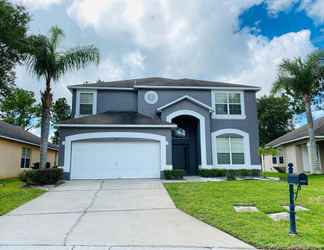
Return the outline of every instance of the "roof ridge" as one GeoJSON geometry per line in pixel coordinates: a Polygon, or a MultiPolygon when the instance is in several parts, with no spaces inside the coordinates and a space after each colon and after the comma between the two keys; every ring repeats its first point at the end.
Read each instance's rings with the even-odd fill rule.
{"type": "Polygon", "coordinates": [[[146,77],[144,78],[137,78],[121,80],[109,81],[100,81],[90,83],[86,82],[82,84],[75,84],[67,86],[69,89],[78,88],[113,88],[128,89],[132,89],[140,87],[160,87],[164,87],[175,88],[179,87],[184,88],[231,88],[247,88],[255,90],[259,90],[260,88],[256,86],[252,85],[236,83],[226,82],[211,80],[202,80],[190,78],[177,78],[155,77],[146,77]]]}

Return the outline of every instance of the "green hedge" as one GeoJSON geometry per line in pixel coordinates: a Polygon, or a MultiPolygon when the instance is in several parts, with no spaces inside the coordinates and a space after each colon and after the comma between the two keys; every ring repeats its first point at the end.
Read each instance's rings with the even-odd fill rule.
{"type": "Polygon", "coordinates": [[[176,180],[183,179],[184,175],[185,175],[185,171],[180,169],[176,169],[174,170],[164,170],[163,173],[164,178],[168,180],[176,180]]]}
{"type": "Polygon", "coordinates": [[[257,169],[200,169],[198,173],[200,176],[205,177],[230,177],[227,179],[235,179],[235,177],[259,177],[261,174],[261,170],[257,169]]]}
{"type": "Polygon", "coordinates": [[[56,184],[59,180],[63,179],[63,169],[59,168],[48,168],[44,169],[37,169],[29,170],[22,172],[19,176],[21,180],[27,184],[34,185],[41,185],[56,184]]]}

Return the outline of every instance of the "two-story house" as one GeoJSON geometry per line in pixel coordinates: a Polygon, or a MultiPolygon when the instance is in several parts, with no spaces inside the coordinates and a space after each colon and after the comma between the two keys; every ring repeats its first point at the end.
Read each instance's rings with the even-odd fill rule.
{"type": "Polygon", "coordinates": [[[240,169],[260,169],[260,164],[257,152],[258,146],[258,132],[256,102],[256,93],[259,87],[236,84],[186,79],[146,78],[120,81],[89,83],[74,85],[68,87],[72,93],[73,119],[65,121],[58,125],[60,133],[60,140],[59,165],[64,167],[66,178],[75,179],[134,178],[160,178],[162,170],[177,169],[184,169],[187,175],[195,175],[199,169],[223,168],[240,169]]]}

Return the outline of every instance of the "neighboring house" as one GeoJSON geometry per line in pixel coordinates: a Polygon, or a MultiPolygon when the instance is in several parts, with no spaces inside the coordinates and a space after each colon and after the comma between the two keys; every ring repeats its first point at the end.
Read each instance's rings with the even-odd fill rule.
{"type": "MultiPolygon", "coordinates": [[[[39,156],[40,152],[39,148],[40,144],[40,138],[24,130],[20,127],[9,124],[3,121],[0,121],[0,179],[5,178],[17,177],[22,171],[31,168],[35,162],[39,162],[39,156]]],[[[51,166],[57,165],[58,146],[49,143],[48,156],[48,162],[50,162],[51,166]]]]}
{"type": "Polygon", "coordinates": [[[107,82],[87,83],[68,87],[72,94],[72,112],[74,118],[63,122],[59,125],[60,139],[59,166],[64,167],[66,178],[77,179],[126,178],[160,178],[163,170],[184,169],[187,175],[196,175],[199,169],[223,168],[240,169],[244,168],[251,169],[260,169],[259,157],[257,153],[258,145],[258,132],[256,102],[256,94],[258,87],[235,84],[187,79],[145,78],[141,79],[107,82]]]}
{"type": "MultiPolygon", "coordinates": [[[[295,168],[299,172],[311,172],[311,164],[310,160],[308,128],[307,125],[305,125],[282,136],[274,140],[266,145],[266,147],[272,147],[278,149],[278,155],[267,155],[263,158],[265,159],[263,165],[265,171],[275,171],[274,167],[278,166],[287,167],[287,163],[293,163],[295,168]]],[[[317,153],[318,161],[322,170],[324,170],[324,118],[320,118],[314,121],[315,135],[317,146],[317,153]]]]}

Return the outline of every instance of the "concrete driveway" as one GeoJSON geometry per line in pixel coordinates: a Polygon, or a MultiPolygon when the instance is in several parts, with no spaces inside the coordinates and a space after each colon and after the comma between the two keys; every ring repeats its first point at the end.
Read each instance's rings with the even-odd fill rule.
{"type": "Polygon", "coordinates": [[[40,197],[18,208],[7,215],[0,217],[0,250],[6,249],[53,250],[82,250],[89,249],[98,250],[109,249],[113,250],[132,249],[153,249],[157,250],[166,249],[254,249],[251,246],[176,209],[160,180],[86,180],[84,181],[71,181],[51,190],[40,197]]]}

